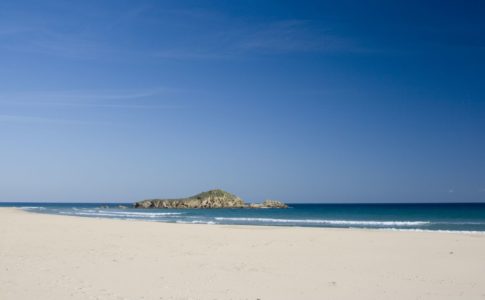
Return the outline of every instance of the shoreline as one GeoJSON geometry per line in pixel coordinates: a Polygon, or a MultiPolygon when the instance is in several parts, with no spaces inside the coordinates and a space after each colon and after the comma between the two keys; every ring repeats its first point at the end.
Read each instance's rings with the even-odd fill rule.
{"type": "Polygon", "coordinates": [[[195,226],[200,224],[175,224],[135,220],[124,220],[31,213],[18,208],[0,208],[0,299],[7,299],[193,299],[390,299],[412,299],[421,297],[427,299],[483,299],[485,295],[485,235],[455,233],[441,234],[433,232],[399,232],[386,230],[273,226],[227,225],[195,226]]]}
{"type": "Polygon", "coordinates": [[[483,235],[485,235],[485,231],[438,230],[423,229],[389,228],[368,228],[350,227],[346,228],[342,227],[307,226],[289,225],[275,225],[263,224],[259,225],[235,224],[209,223],[203,223],[175,222],[153,221],[146,219],[136,219],[109,217],[111,218],[104,217],[73,215],[66,215],[46,213],[30,211],[22,207],[0,207],[0,209],[12,209],[27,213],[39,214],[63,217],[85,218],[124,221],[132,222],[130,221],[168,224],[187,225],[199,225],[241,227],[246,227],[250,228],[255,227],[261,227],[306,228],[332,230],[345,230],[368,231],[378,231],[401,232],[431,233],[454,234],[483,235]]]}

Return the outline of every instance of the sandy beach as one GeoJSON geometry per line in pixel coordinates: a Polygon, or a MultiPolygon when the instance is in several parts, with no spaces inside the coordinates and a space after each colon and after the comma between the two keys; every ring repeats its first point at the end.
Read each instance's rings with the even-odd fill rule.
{"type": "Polygon", "coordinates": [[[429,232],[410,232],[309,228],[171,224],[150,222],[74,217],[30,213],[12,208],[0,208],[0,300],[40,299],[294,299],[485,299],[485,235],[429,232]]]}

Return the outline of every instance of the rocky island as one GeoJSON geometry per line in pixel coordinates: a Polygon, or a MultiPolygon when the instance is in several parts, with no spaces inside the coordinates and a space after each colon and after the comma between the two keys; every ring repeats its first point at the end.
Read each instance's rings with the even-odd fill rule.
{"type": "Polygon", "coordinates": [[[153,199],[145,200],[134,203],[134,208],[288,208],[288,206],[280,201],[272,200],[267,200],[262,203],[256,203],[247,204],[240,198],[232,194],[222,190],[217,189],[204,192],[198,194],[187,198],[175,199],[153,199]]]}

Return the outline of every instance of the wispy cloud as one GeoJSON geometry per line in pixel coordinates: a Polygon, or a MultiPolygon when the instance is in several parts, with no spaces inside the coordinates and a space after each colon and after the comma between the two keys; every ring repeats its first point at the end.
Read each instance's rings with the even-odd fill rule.
{"type": "Polygon", "coordinates": [[[185,109],[187,106],[174,101],[172,96],[178,92],[174,89],[159,87],[157,88],[122,90],[87,90],[35,91],[11,93],[0,93],[0,104],[5,105],[26,107],[31,106],[66,107],[75,107],[118,109],[185,109]]]}
{"type": "Polygon", "coordinates": [[[124,59],[220,60],[241,59],[260,55],[314,53],[328,54],[333,53],[356,53],[373,51],[354,38],[338,34],[314,20],[298,19],[284,19],[268,21],[249,19],[231,16],[217,11],[194,9],[165,9],[141,5],[115,11],[87,11],[83,9],[74,12],[72,8],[67,13],[73,20],[65,16],[51,18],[33,11],[17,12],[4,12],[4,18],[0,18],[0,49],[28,53],[37,53],[75,59],[95,59],[100,58],[112,60],[124,59]],[[137,36],[152,40],[149,45],[137,36]],[[125,45],[128,39],[131,46],[125,45]],[[17,20],[27,20],[21,23],[17,20]]]}
{"type": "Polygon", "coordinates": [[[92,120],[90,111],[103,112],[99,109],[114,110],[176,110],[189,108],[188,106],[174,101],[167,100],[165,96],[172,94],[176,94],[178,90],[160,87],[156,88],[137,89],[99,90],[81,90],[39,91],[35,91],[11,93],[0,93],[0,107],[4,111],[9,111],[10,114],[6,113],[0,114],[0,122],[14,124],[71,125],[91,125],[96,124],[101,125],[114,124],[92,120]],[[88,109],[82,114],[78,114],[81,108],[88,109]],[[72,112],[66,112],[65,109],[72,109],[72,112]]]}
{"type": "Polygon", "coordinates": [[[241,48],[249,51],[285,53],[306,52],[355,51],[359,49],[355,43],[350,39],[335,35],[328,31],[317,30],[311,21],[303,20],[284,20],[265,24],[252,32],[241,38],[237,46],[241,48]]]}
{"type": "Polygon", "coordinates": [[[31,27],[26,27],[22,25],[20,26],[7,26],[0,24],[0,37],[7,37],[19,34],[22,34],[30,32],[35,31],[35,28],[31,27]]]}
{"type": "Polygon", "coordinates": [[[109,31],[124,22],[128,22],[137,18],[145,8],[139,7],[117,12],[101,13],[95,10],[76,9],[74,4],[68,9],[62,5],[46,5],[43,10],[5,10],[0,13],[0,49],[22,53],[33,53],[74,59],[89,60],[99,58],[107,59],[118,53],[123,53],[120,47],[111,43],[109,39],[109,31]]]}
{"type": "Polygon", "coordinates": [[[152,56],[159,58],[165,59],[186,60],[221,60],[234,59],[238,57],[235,54],[205,50],[199,51],[195,50],[191,50],[180,48],[182,49],[172,49],[162,50],[157,52],[152,56]]]}
{"type": "Polygon", "coordinates": [[[117,26],[135,21],[139,18],[143,16],[145,13],[151,9],[151,7],[147,5],[143,5],[141,6],[135,6],[134,8],[123,11],[122,11],[115,16],[108,22],[106,24],[104,27],[109,30],[116,28],[117,26]]]}
{"type": "Polygon", "coordinates": [[[110,52],[109,47],[101,42],[91,37],[81,35],[69,32],[63,32],[51,28],[41,27],[36,28],[8,27],[0,28],[0,49],[23,53],[36,53],[70,58],[83,59],[91,59],[110,52]]]}
{"type": "Polygon", "coordinates": [[[172,91],[174,90],[162,87],[158,87],[156,88],[134,89],[117,89],[113,90],[111,89],[89,90],[84,89],[82,90],[66,90],[44,91],[34,91],[10,93],[0,93],[0,99],[4,99],[9,97],[20,98],[29,98],[36,97],[34,98],[65,99],[97,99],[101,100],[122,99],[136,99],[148,97],[161,94],[168,91],[172,91]]]}
{"type": "Polygon", "coordinates": [[[261,23],[241,22],[235,24],[229,23],[222,29],[217,30],[213,29],[201,34],[203,38],[198,37],[190,43],[186,42],[181,45],[163,48],[155,53],[155,57],[170,59],[206,60],[221,59],[238,59],[261,55],[274,55],[314,53],[324,54],[345,53],[368,53],[376,51],[359,43],[356,39],[335,34],[330,29],[323,29],[310,20],[292,19],[261,23]]]}
{"type": "Polygon", "coordinates": [[[11,102],[10,104],[16,105],[27,106],[46,106],[55,107],[92,108],[122,109],[158,109],[162,110],[166,109],[168,110],[187,109],[189,106],[179,105],[168,105],[146,104],[114,104],[92,103],[85,103],[63,102],[11,102]]]}
{"type": "Polygon", "coordinates": [[[5,123],[29,124],[90,124],[93,122],[89,122],[77,120],[72,120],[60,119],[45,117],[32,116],[22,115],[0,115],[0,122],[5,123]]]}

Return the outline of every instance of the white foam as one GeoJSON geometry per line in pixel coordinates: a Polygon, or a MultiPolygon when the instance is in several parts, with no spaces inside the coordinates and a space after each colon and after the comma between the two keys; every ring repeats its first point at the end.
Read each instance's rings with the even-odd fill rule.
{"type": "Polygon", "coordinates": [[[226,217],[216,217],[215,220],[228,221],[237,221],[258,222],[281,223],[315,224],[340,225],[350,225],[373,226],[420,226],[425,225],[431,222],[425,221],[369,221],[347,220],[337,220],[315,219],[287,219],[265,218],[252,218],[236,217],[232,218],[226,217]]]}
{"type": "Polygon", "coordinates": [[[106,213],[118,215],[137,216],[148,216],[146,217],[159,216],[177,215],[181,215],[184,213],[178,212],[131,212],[107,211],[100,210],[99,213],[106,213]]]}
{"type": "Polygon", "coordinates": [[[456,222],[450,221],[452,222],[436,222],[436,224],[443,224],[460,225],[485,225],[485,222],[466,221],[460,221],[456,222]]]}
{"type": "Polygon", "coordinates": [[[421,229],[415,229],[387,228],[380,228],[382,229],[377,229],[375,230],[394,231],[414,232],[429,232],[448,233],[467,234],[475,234],[484,235],[485,231],[476,231],[448,230],[441,230],[421,229]]]}
{"type": "Polygon", "coordinates": [[[189,224],[207,224],[211,225],[216,224],[218,223],[211,221],[203,221],[199,220],[189,221],[177,220],[176,223],[189,224]]]}
{"type": "Polygon", "coordinates": [[[24,206],[20,208],[23,209],[27,209],[25,210],[36,209],[42,210],[46,209],[44,207],[28,206],[24,206]]]}
{"type": "Polygon", "coordinates": [[[69,215],[91,216],[96,217],[106,217],[125,218],[123,217],[130,218],[149,218],[166,217],[170,217],[174,215],[179,215],[182,213],[127,213],[105,212],[86,212],[80,211],[70,212],[62,211],[58,213],[69,215]]]}

